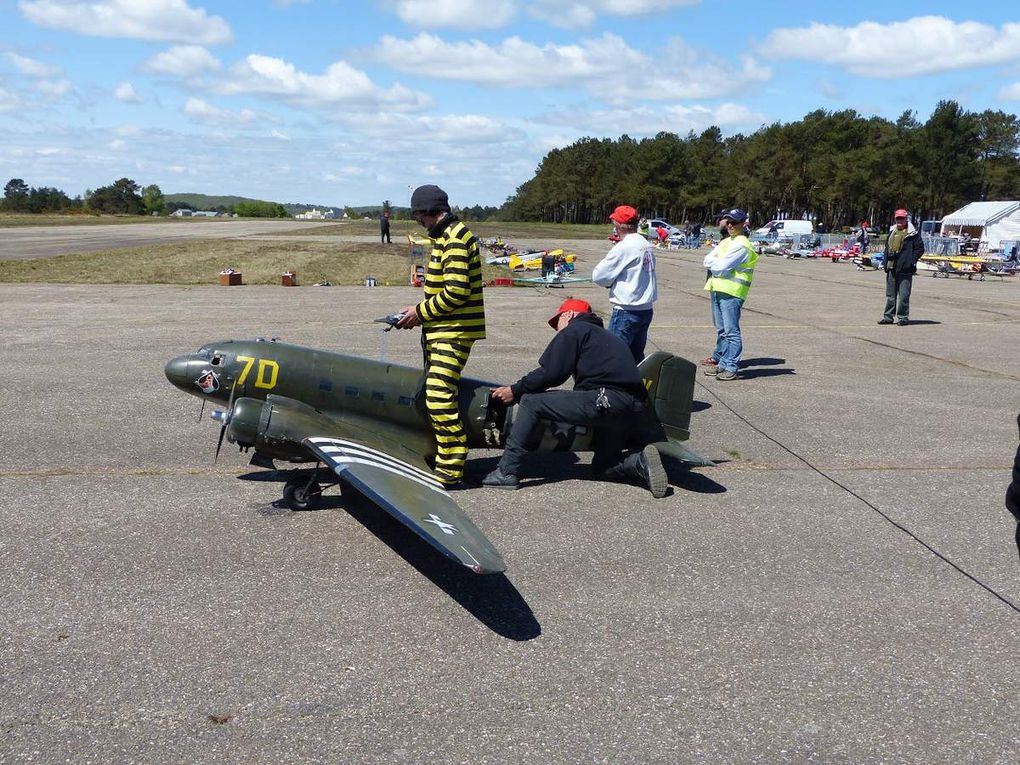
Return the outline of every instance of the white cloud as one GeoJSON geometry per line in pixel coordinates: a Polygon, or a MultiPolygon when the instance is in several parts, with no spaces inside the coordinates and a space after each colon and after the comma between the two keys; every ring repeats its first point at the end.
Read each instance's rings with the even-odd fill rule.
{"type": "Polygon", "coordinates": [[[151,57],[141,64],[142,71],[160,74],[165,74],[183,77],[190,77],[206,71],[214,71],[220,68],[220,63],[206,48],[196,45],[183,45],[172,47],[151,57]]]}
{"type": "Polygon", "coordinates": [[[423,33],[408,41],[384,35],[375,51],[375,56],[390,67],[410,73],[427,74],[438,78],[460,80],[504,87],[544,87],[574,84],[595,77],[609,76],[633,66],[644,64],[644,55],[629,48],[621,37],[609,34],[574,45],[547,44],[541,47],[513,36],[494,47],[478,40],[449,43],[436,36],[423,33]]]}
{"type": "Polygon", "coordinates": [[[12,111],[20,108],[20,99],[14,94],[0,86],[0,112],[7,111],[12,111]]]}
{"type": "Polygon", "coordinates": [[[763,114],[757,113],[740,104],[724,103],[713,107],[680,105],[630,108],[622,107],[613,109],[582,111],[575,110],[558,112],[544,118],[550,124],[572,126],[580,132],[617,136],[624,133],[634,136],[650,136],[662,131],[671,132],[683,135],[690,131],[700,132],[712,126],[717,126],[725,132],[754,129],[768,120],[763,114]]]}
{"type": "Polygon", "coordinates": [[[234,111],[218,108],[198,98],[189,98],[182,109],[184,114],[201,123],[216,127],[240,127],[252,124],[258,119],[258,115],[253,111],[248,109],[234,111]]]}
{"type": "Polygon", "coordinates": [[[578,0],[566,3],[561,0],[535,0],[529,6],[529,14],[559,27],[570,29],[578,27],[587,27],[594,23],[599,15],[620,16],[638,16],[668,10],[674,7],[696,5],[701,0],[578,0]]]}
{"type": "Polygon", "coordinates": [[[1004,87],[999,91],[998,96],[999,100],[1020,100],[1020,82],[1017,82],[1004,87]]]}
{"type": "Polygon", "coordinates": [[[427,96],[397,84],[388,89],[377,87],[366,74],[341,61],[331,64],[322,75],[314,75],[299,71],[292,63],[274,57],[252,54],[232,66],[227,76],[218,78],[211,86],[214,91],[225,95],[246,94],[275,98],[296,105],[321,108],[335,106],[385,107],[397,110],[408,110],[422,108],[432,103],[427,96]]]}
{"type": "Polygon", "coordinates": [[[748,57],[743,57],[740,70],[710,54],[696,52],[679,39],[670,40],[662,53],[653,57],[632,48],[621,37],[608,33],[570,45],[547,44],[541,47],[516,37],[508,38],[495,47],[478,40],[448,43],[438,36],[423,33],[408,41],[385,35],[371,55],[392,68],[411,73],[427,73],[435,77],[503,87],[525,87],[533,89],[545,87],[584,86],[597,95],[616,102],[630,99],[673,100],[680,98],[716,98],[739,92],[749,83],[767,80],[772,73],[748,57]]]}
{"type": "Polygon", "coordinates": [[[79,2],[75,0],[20,0],[19,7],[23,16],[36,25],[92,36],[207,44],[229,43],[232,38],[230,27],[222,17],[208,16],[205,10],[191,8],[185,0],[99,0],[92,2],[79,2]]]}
{"type": "Polygon", "coordinates": [[[141,103],[143,99],[135,92],[133,85],[129,82],[122,82],[115,88],[114,95],[117,100],[127,103],[141,103]]]}
{"type": "Polygon", "coordinates": [[[72,84],[66,79],[61,80],[42,80],[36,83],[35,88],[41,93],[51,99],[58,99],[72,91],[72,84]]]}
{"type": "Polygon", "coordinates": [[[498,28],[509,22],[516,12],[517,3],[512,0],[396,0],[396,14],[409,26],[420,28],[456,27],[461,29],[498,28]]]}
{"type": "Polygon", "coordinates": [[[366,135],[385,140],[388,145],[444,144],[461,149],[470,144],[490,145],[524,139],[524,133],[507,125],[505,121],[477,114],[451,114],[438,116],[364,112],[344,114],[340,119],[345,124],[366,135]]]}
{"type": "Polygon", "coordinates": [[[24,74],[32,77],[41,78],[50,78],[59,76],[61,72],[60,67],[45,64],[34,59],[23,56],[13,52],[8,52],[7,56],[19,71],[24,74]]]}
{"type": "Polygon", "coordinates": [[[1020,59],[1020,23],[1006,23],[1000,28],[976,22],[958,22],[941,16],[919,16],[900,22],[885,24],[867,21],[851,27],[812,23],[806,27],[776,29],[768,34],[758,49],[762,55],[774,58],[819,61],[835,65],[857,75],[882,79],[891,79],[999,64],[1020,59]]]}

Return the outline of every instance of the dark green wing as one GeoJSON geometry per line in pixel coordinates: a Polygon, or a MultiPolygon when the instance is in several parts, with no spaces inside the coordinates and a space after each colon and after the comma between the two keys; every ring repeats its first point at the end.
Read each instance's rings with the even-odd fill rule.
{"type": "Polygon", "coordinates": [[[439,481],[430,473],[394,456],[386,451],[352,439],[329,437],[308,437],[302,442],[339,476],[447,556],[480,574],[502,572],[506,566],[497,550],[457,505],[439,481]]]}

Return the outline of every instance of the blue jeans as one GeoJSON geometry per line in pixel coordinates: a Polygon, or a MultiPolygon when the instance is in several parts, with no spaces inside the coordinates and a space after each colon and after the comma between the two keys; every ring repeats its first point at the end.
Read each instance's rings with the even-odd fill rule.
{"type": "Polygon", "coordinates": [[[713,316],[713,320],[717,335],[717,343],[712,356],[718,363],[718,369],[737,372],[742,351],[742,341],[739,323],[743,299],[725,293],[711,292],[710,297],[713,316]]]}
{"type": "Polygon", "coordinates": [[[637,311],[614,307],[607,330],[622,339],[630,350],[636,363],[640,363],[644,357],[648,328],[651,322],[653,313],[652,309],[637,311]]]}

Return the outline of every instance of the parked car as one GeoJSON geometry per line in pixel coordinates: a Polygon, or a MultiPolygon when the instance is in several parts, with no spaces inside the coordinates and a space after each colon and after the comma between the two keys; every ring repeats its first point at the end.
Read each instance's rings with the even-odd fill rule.
{"type": "Polygon", "coordinates": [[[683,236],[683,231],[663,220],[659,219],[652,219],[648,221],[648,228],[644,235],[649,239],[655,241],[659,240],[658,229],[661,228],[665,229],[667,238],[677,235],[683,236]]]}
{"type": "Polygon", "coordinates": [[[787,219],[785,220],[774,220],[759,228],[753,232],[752,237],[763,239],[774,234],[777,236],[792,235],[809,235],[813,233],[813,224],[810,220],[787,219]]]}

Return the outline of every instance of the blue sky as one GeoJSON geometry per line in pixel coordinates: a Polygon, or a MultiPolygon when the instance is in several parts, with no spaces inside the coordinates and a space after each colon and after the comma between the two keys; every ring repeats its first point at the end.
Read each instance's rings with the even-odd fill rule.
{"type": "Polygon", "coordinates": [[[406,204],[409,187],[434,182],[446,188],[454,204],[500,204],[532,175],[545,152],[584,137],[652,136],[663,130],[684,134],[716,124],[728,135],[801,118],[812,109],[851,109],[892,119],[910,108],[924,121],[940,98],[954,98],[969,110],[1020,109],[1020,2],[901,1],[894,4],[691,0],[372,0],[363,3],[315,0],[0,0],[0,184],[18,176],[31,186],[57,186],[73,196],[125,176],[170,192],[201,192],[326,205],[406,204]]]}

